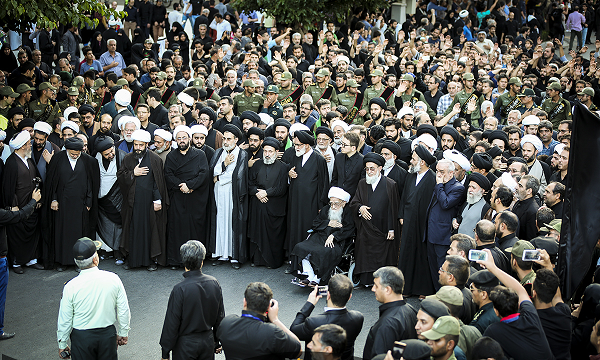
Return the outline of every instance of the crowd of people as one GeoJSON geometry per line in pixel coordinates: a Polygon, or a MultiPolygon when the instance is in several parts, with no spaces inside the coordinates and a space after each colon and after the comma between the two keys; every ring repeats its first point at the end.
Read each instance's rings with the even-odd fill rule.
{"type": "MultiPolygon", "coordinates": [[[[600,68],[596,68],[600,39],[587,55],[596,14],[586,3],[462,2],[421,2],[403,24],[390,17],[389,10],[377,14],[358,9],[345,25],[327,21],[322,30],[301,34],[263,13],[236,10],[227,2],[188,0],[169,11],[159,2],[129,0],[123,19],[88,14],[101,21],[94,30],[66,24],[11,36],[0,52],[0,131],[2,232],[0,247],[0,340],[15,336],[2,330],[8,271],[89,269],[108,259],[127,269],[167,267],[191,272],[170,299],[161,345],[166,358],[171,350],[185,354],[222,345],[227,357],[238,358],[239,344],[259,344],[223,328],[248,326],[248,334],[274,330],[289,342],[276,349],[285,356],[300,352],[300,341],[336,348],[338,357],[349,358],[363,318],[349,311],[342,329],[307,327],[301,319],[288,330],[272,312],[272,293],[266,284],[252,283],[246,291],[247,308],[241,318],[228,319],[216,304],[206,306],[216,312],[196,314],[183,327],[168,317],[180,315],[196,282],[207,286],[207,301],[216,301],[221,292],[217,281],[199,272],[205,257],[215,266],[284,268],[293,285],[305,287],[329,286],[328,308],[344,308],[354,286],[372,289],[381,305],[379,321],[371,328],[362,356],[369,359],[393,349],[395,340],[426,339],[433,359],[496,358],[575,358],[597,354],[598,345],[593,304],[585,304],[599,290],[589,284],[583,305],[572,312],[562,301],[555,269],[568,173],[574,106],[580,103],[598,116],[600,68]],[[352,253],[355,262],[350,284],[335,273],[344,253],[352,253]],[[177,348],[177,336],[212,333],[201,345],[177,348]],[[404,301],[406,296],[428,297],[418,310],[404,301]],[[276,328],[254,329],[251,321],[268,319],[276,328]],[[98,252],[77,240],[85,237],[100,241],[98,252]],[[563,45],[565,30],[570,31],[569,61],[563,45]],[[538,249],[536,261],[526,261],[524,252],[538,249]],[[487,255],[487,260],[472,260],[471,250],[487,255]],[[189,39],[184,29],[189,22],[194,33],[189,39]]],[[[121,282],[108,275],[81,271],[82,279],[66,284],[59,321],[59,347],[63,353],[70,330],[94,329],[62,313],[77,303],[72,288],[87,283],[85,276],[107,282],[122,311],[93,323],[120,322],[116,343],[127,344],[128,313],[121,282]]],[[[405,349],[418,349],[422,343],[408,342],[405,349]]],[[[315,290],[308,299],[313,306],[319,298],[315,290]]],[[[301,311],[309,321],[311,307],[301,311]]]]}

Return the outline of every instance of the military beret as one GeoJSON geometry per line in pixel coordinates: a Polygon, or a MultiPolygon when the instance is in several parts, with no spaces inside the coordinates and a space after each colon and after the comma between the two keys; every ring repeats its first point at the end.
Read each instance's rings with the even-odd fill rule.
{"type": "Polygon", "coordinates": [[[421,310],[426,313],[430,316],[435,320],[440,317],[450,315],[448,307],[440,301],[436,299],[424,299],[421,303],[421,310]]]}
{"type": "Polygon", "coordinates": [[[488,270],[480,270],[469,277],[469,281],[477,287],[487,287],[492,288],[500,284],[499,282],[495,275],[494,275],[488,270]]]}
{"type": "Polygon", "coordinates": [[[481,174],[476,172],[472,172],[469,176],[469,182],[474,182],[478,184],[485,191],[489,191],[491,187],[490,181],[485,176],[481,174]]]}

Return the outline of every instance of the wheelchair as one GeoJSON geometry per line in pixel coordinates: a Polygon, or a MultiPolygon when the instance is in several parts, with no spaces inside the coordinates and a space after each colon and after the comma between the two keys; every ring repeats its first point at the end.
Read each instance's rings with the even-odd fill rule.
{"type": "Polygon", "coordinates": [[[336,266],[332,272],[332,276],[339,274],[346,275],[351,281],[354,287],[358,287],[360,284],[360,276],[354,273],[355,267],[354,248],[355,250],[354,238],[344,248],[342,256],[340,263],[336,266]]]}

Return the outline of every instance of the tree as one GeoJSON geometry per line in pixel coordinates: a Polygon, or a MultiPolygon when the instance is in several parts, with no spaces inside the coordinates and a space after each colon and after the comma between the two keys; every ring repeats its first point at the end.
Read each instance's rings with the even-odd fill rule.
{"type": "MultiPolygon", "coordinates": [[[[232,0],[231,5],[240,12],[258,10],[264,11],[266,15],[274,17],[278,23],[285,24],[304,31],[318,29],[321,25],[323,21],[332,20],[345,23],[355,6],[355,2],[346,0],[232,0]]],[[[388,7],[390,3],[386,0],[364,0],[360,2],[361,8],[370,11],[388,7]]]]}
{"type": "Polygon", "coordinates": [[[28,31],[37,25],[39,27],[52,27],[58,23],[65,24],[73,24],[80,27],[85,25],[94,26],[98,24],[98,19],[95,19],[86,14],[97,12],[107,17],[114,15],[117,17],[125,13],[120,13],[106,7],[103,1],[93,0],[75,0],[71,1],[63,0],[4,0],[3,4],[0,8],[0,23],[12,30],[19,32],[28,31]]]}

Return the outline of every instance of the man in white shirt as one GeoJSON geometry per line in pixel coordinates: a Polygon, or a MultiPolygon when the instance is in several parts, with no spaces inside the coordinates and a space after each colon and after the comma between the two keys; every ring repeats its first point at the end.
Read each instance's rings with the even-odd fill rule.
{"type": "Polygon", "coordinates": [[[98,269],[99,259],[97,251],[101,246],[100,242],[85,237],[78,240],[73,247],[73,255],[80,272],[78,276],[66,283],[64,288],[59,310],[57,336],[60,358],[89,359],[117,359],[117,346],[127,344],[130,327],[130,311],[124,287],[120,279],[116,274],[98,269]],[[70,336],[72,349],[66,344],[70,336]]]}
{"type": "Polygon", "coordinates": [[[210,25],[210,28],[216,30],[217,32],[216,40],[221,39],[223,35],[223,32],[226,31],[231,32],[231,27],[230,23],[226,20],[225,21],[223,17],[220,13],[216,13],[214,18],[210,25]]]}

